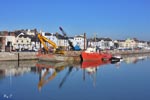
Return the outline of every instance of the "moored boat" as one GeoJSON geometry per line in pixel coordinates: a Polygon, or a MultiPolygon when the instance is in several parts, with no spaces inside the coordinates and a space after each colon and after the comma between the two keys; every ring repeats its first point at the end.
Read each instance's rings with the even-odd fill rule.
{"type": "Polygon", "coordinates": [[[123,57],[122,59],[121,55],[116,55],[112,56],[112,58],[110,60],[112,64],[122,61],[123,61],[123,57]]]}
{"type": "Polygon", "coordinates": [[[47,61],[58,62],[71,61],[76,62],[81,60],[80,56],[80,52],[74,51],[69,51],[64,54],[65,55],[59,54],[52,54],[54,53],[44,54],[38,53],[37,55],[38,59],[42,61],[47,61]]]}
{"type": "Polygon", "coordinates": [[[53,54],[41,54],[39,55],[38,56],[39,60],[46,61],[53,61],[53,62],[66,61],[70,59],[61,55],[53,54]]]}
{"type": "Polygon", "coordinates": [[[94,52],[97,51],[93,48],[89,48],[85,51],[81,52],[81,55],[82,61],[90,61],[103,60],[110,60],[112,57],[112,55],[107,53],[94,52]]]}

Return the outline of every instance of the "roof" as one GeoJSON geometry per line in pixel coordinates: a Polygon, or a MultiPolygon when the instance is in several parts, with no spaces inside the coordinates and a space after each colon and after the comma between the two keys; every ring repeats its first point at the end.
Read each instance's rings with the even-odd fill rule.
{"type": "Polygon", "coordinates": [[[107,41],[112,41],[112,39],[108,38],[91,38],[87,40],[89,41],[93,41],[97,42],[102,40],[107,41]]]}
{"type": "Polygon", "coordinates": [[[75,38],[78,37],[84,38],[84,35],[76,35],[75,38]]]}
{"type": "Polygon", "coordinates": [[[49,33],[45,33],[45,36],[51,36],[53,34],[49,33]]]}
{"type": "Polygon", "coordinates": [[[119,42],[125,42],[125,40],[116,40],[119,42]]]}

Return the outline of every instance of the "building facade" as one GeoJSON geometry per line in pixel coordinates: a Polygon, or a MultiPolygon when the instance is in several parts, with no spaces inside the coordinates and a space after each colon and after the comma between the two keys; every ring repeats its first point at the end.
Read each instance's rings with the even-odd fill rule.
{"type": "Polygon", "coordinates": [[[87,47],[87,40],[84,35],[76,35],[73,40],[73,42],[74,46],[78,45],[79,46],[81,50],[85,50],[83,49],[87,47]]]}
{"type": "Polygon", "coordinates": [[[96,47],[102,50],[108,49],[112,49],[110,48],[114,47],[114,41],[113,43],[112,39],[108,38],[94,38],[92,39],[88,39],[88,47],[96,47]]]}
{"type": "Polygon", "coordinates": [[[14,50],[13,45],[15,41],[15,33],[13,32],[3,31],[1,32],[0,33],[0,51],[13,51],[14,50]]]}

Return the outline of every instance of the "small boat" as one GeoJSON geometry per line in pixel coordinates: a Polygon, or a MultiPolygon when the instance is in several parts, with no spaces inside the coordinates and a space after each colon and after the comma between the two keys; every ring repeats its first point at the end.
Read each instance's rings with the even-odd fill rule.
{"type": "Polygon", "coordinates": [[[112,62],[110,63],[114,63],[118,62],[123,61],[123,58],[119,55],[116,55],[112,56],[110,60],[112,62]]]}
{"type": "Polygon", "coordinates": [[[124,59],[120,56],[122,55],[114,55],[113,57],[120,59],[124,59]]]}
{"type": "Polygon", "coordinates": [[[81,55],[82,61],[90,61],[103,60],[108,60],[113,56],[110,54],[106,53],[102,53],[96,52],[95,48],[87,48],[87,50],[82,52],[81,51],[81,55]]]}

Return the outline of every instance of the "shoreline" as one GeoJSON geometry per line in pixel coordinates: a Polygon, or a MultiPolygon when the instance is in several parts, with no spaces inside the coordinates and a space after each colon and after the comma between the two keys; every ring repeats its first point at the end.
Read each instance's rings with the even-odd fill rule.
{"type": "MultiPolygon", "coordinates": [[[[38,57],[36,55],[39,53],[37,52],[0,52],[0,61],[13,61],[28,60],[38,60],[38,57]]],[[[143,50],[137,51],[139,50],[131,51],[120,51],[116,50],[118,51],[112,50],[114,51],[102,51],[105,53],[106,52],[111,54],[114,55],[128,56],[137,55],[150,54],[150,50],[143,50]]],[[[70,50],[69,55],[73,54],[71,55],[76,54],[78,55],[75,55],[80,57],[80,55],[81,51],[71,51],[70,50]]]]}

